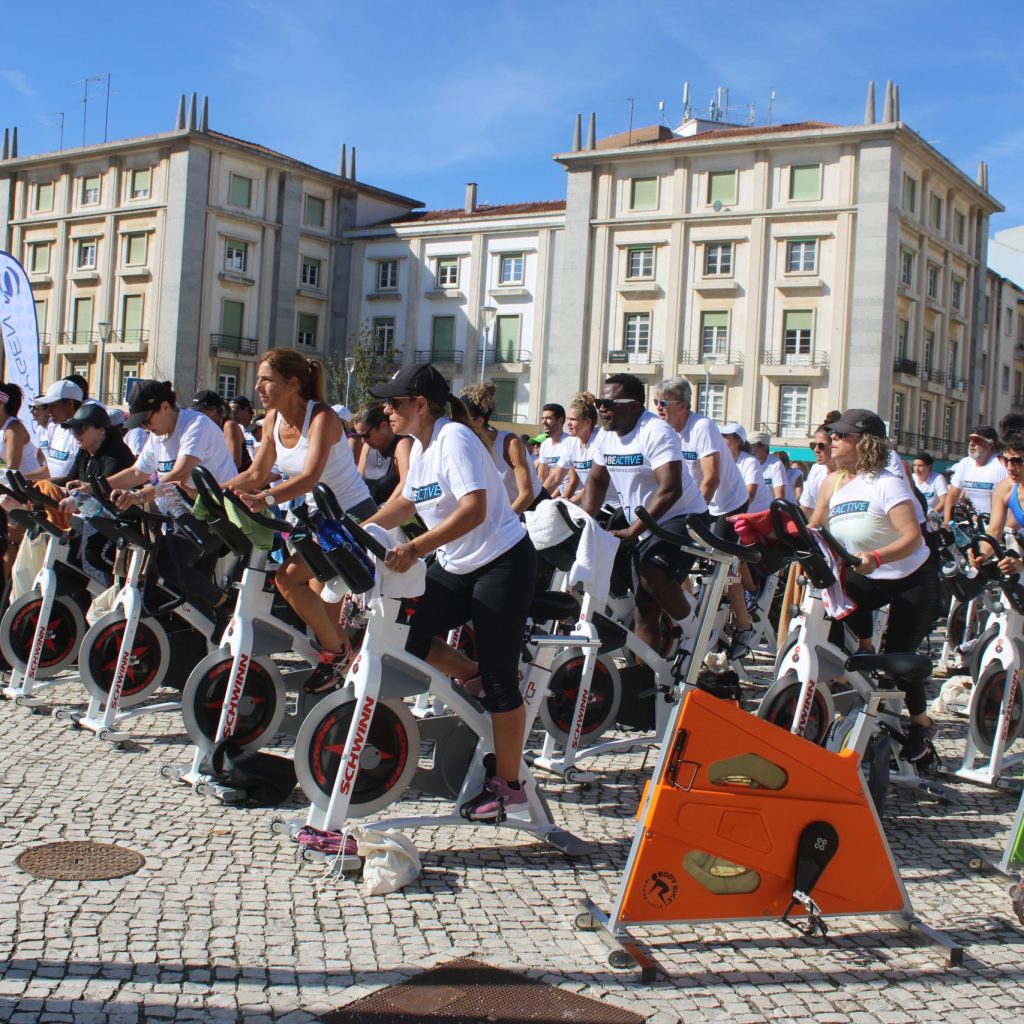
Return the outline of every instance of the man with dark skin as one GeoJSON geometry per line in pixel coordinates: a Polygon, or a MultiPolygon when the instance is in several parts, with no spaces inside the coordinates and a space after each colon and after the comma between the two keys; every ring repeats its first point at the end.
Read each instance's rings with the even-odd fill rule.
{"type": "Polygon", "coordinates": [[[607,433],[601,437],[601,451],[595,455],[581,504],[585,512],[597,516],[614,473],[628,526],[613,533],[626,545],[638,544],[635,554],[639,586],[637,591],[636,634],[657,651],[660,637],[659,620],[662,609],[677,622],[689,614],[690,606],[677,579],[687,572],[693,560],[674,546],[649,536],[641,541],[645,528],[634,512],[641,505],[659,524],[685,541],[687,535],[682,524],[688,514],[707,514],[707,506],[688,473],[684,473],[678,433],[644,407],[644,384],[630,374],[616,374],[605,382],[597,405],[600,423],[607,433]]]}

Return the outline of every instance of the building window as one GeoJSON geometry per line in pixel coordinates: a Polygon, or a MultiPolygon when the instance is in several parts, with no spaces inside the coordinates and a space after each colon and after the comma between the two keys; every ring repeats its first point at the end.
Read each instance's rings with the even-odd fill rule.
{"type": "Polygon", "coordinates": [[[497,363],[520,362],[521,315],[500,315],[496,317],[494,339],[495,352],[494,357],[497,363]]]}
{"type": "Polygon", "coordinates": [[[221,332],[225,337],[237,339],[243,337],[244,303],[238,301],[225,299],[222,304],[221,332]]]}
{"type": "Polygon", "coordinates": [[[943,441],[947,450],[951,441],[953,430],[953,416],[954,410],[952,406],[947,405],[944,411],[943,432],[943,441]]]}
{"type": "Polygon", "coordinates": [[[29,245],[29,253],[28,266],[29,272],[36,274],[47,274],[49,271],[49,263],[50,243],[34,243],[29,245]]]}
{"type": "Polygon", "coordinates": [[[727,311],[716,311],[701,313],[701,359],[723,358],[727,355],[728,347],[728,325],[729,315],[727,311]]]}
{"type": "Polygon", "coordinates": [[[134,382],[139,379],[139,364],[136,362],[119,361],[117,370],[118,376],[118,386],[119,390],[117,395],[115,401],[119,403],[127,401],[129,391],[134,382]]]}
{"type": "Polygon", "coordinates": [[[82,180],[81,195],[81,205],[85,206],[92,205],[98,205],[100,201],[100,196],[101,180],[99,175],[85,177],[82,180]]]}
{"type": "Polygon", "coordinates": [[[923,366],[924,371],[930,376],[934,367],[935,339],[935,332],[931,330],[926,330],[924,336],[923,366]]]}
{"type": "Polygon", "coordinates": [[[395,317],[375,317],[372,322],[372,329],[376,355],[382,356],[392,351],[395,343],[395,317]]]}
{"type": "Polygon", "coordinates": [[[225,270],[241,273],[245,273],[247,269],[247,260],[248,242],[228,238],[225,244],[225,259],[224,266],[225,270]]]}
{"type": "Polygon", "coordinates": [[[238,395],[238,383],[240,371],[238,367],[232,366],[221,365],[218,370],[217,383],[217,392],[225,401],[229,401],[238,395]]]}
{"type": "Polygon", "coordinates": [[[713,171],[708,174],[707,204],[713,206],[717,203],[723,205],[734,205],[737,200],[737,170],[713,171]]]}
{"type": "Polygon", "coordinates": [[[786,243],[786,274],[803,273],[814,273],[817,268],[817,240],[791,240],[786,243]]]}
{"type": "Polygon", "coordinates": [[[398,287],[398,260],[382,260],[378,263],[377,284],[377,291],[383,291],[396,290],[398,287]]]}
{"type": "Polygon", "coordinates": [[[93,323],[93,301],[91,297],[74,299],[74,325],[73,342],[78,343],[86,343],[92,339],[93,323]]]}
{"type": "Polygon", "coordinates": [[[948,375],[948,383],[952,386],[954,378],[957,376],[959,360],[959,341],[950,339],[949,348],[948,375]]]}
{"type": "Polygon", "coordinates": [[[46,315],[47,307],[46,299],[35,299],[34,304],[37,324],[37,328],[41,336],[45,335],[47,319],[46,315]]]}
{"type": "Polygon", "coordinates": [[[704,247],[704,276],[728,276],[732,274],[733,243],[706,243],[704,247]]]}
{"type": "Polygon", "coordinates": [[[320,282],[321,260],[303,256],[301,270],[301,284],[308,287],[316,289],[320,288],[320,282]]]}
{"type": "Polygon", "coordinates": [[[965,244],[966,236],[966,216],[957,210],[954,214],[954,236],[956,243],[962,246],[965,244]]]}
{"type": "Polygon", "coordinates": [[[647,355],[650,350],[651,313],[626,313],[624,319],[624,348],[627,353],[634,355],[647,355]]]}
{"type": "Polygon", "coordinates": [[[901,249],[901,259],[900,280],[903,285],[913,288],[914,283],[914,273],[915,253],[911,250],[901,249]]]}
{"type": "Polygon", "coordinates": [[[297,338],[297,345],[307,347],[315,347],[317,342],[318,318],[316,315],[305,313],[298,313],[297,338]]]}
{"type": "Polygon", "coordinates": [[[132,171],[129,195],[132,200],[147,198],[150,196],[151,183],[151,168],[145,168],[132,171]]]}
{"type": "Polygon", "coordinates": [[[76,268],[79,270],[94,270],[96,267],[97,253],[97,241],[93,239],[85,240],[78,240],[77,247],[76,268]]]}
{"type": "Polygon", "coordinates": [[[142,339],[143,329],[143,318],[144,300],[142,295],[127,295],[123,297],[122,312],[121,341],[136,343],[142,339]]]}
{"type": "Polygon", "coordinates": [[[722,425],[725,421],[725,410],[726,386],[722,383],[702,383],[697,385],[697,409],[699,414],[709,417],[717,424],[722,425]]]}
{"type": "Polygon", "coordinates": [[[896,359],[899,363],[906,358],[909,332],[909,322],[904,319],[897,319],[896,346],[896,359]]]}
{"type": "Polygon", "coordinates": [[[958,311],[962,311],[963,307],[963,298],[964,280],[954,276],[951,281],[951,304],[954,310],[958,311]]]}
{"type": "Polygon", "coordinates": [[[821,198],[821,164],[802,166],[791,166],[790,171],[789,199],[793,201],[804,201],[817,200],[821,198]]]}
{"type": "Polygon", "coordinates": [[[445,257],[437,259],[436,277],[438,288],[457,288],[459,283],[459,261],[457,257],[445,257]]]}
{"type": "Polygon", "coordinates": [[[812,351],[813,311],[789,311],[784,312],[784,362],[797,364],[806,363],[812,351]]]}
{"type": "Polygon", "coordinates": [[[894,392],[892,398],[892,413],[889,433],[892,438],[898,441],[902,424],[903,402],[903,395],[899,392],[894,392]]]}
{"type": "Polygon", "coordinates": [[[627,279],[651,279],[654,275],[654,246],[644,246],[642,247],[631,247],[627,253],[627,279]]]}
{"type": "Polygon", "coordinates": [[[499,380],[494,382],[495,390],[495,397],[494,418],[500,421],[512,422],[515,416],[516,396],[516,382],[512,380],[499,380]]]}
{"type": "Polygon", "coordinates": [[[54,186],[51,181],[50,183],[40,183],[35,186],[35,197],[34,210],[37,212],[51,212],[54,207],[54,186]]]}
{"type": "Polygon", "coordinates": [[[928,297],[937,301],[939,298],[939,288],[940,270],[939,266],[929,263],[927,270],[927,293],[928,297]]]}
{"type": "Polygon", "coordinates": [[[322,228],[325,222],[325,200],[320,197],[308,195],[305,198],[303,222],[306,226],[322,228]]]}
{"type": "Polygon", "coordinates": [[[931,402],[928,400],[921,400],[919,414],[919,425],[920,443],[923,447],[926,443],[925,439],[929,434],[931,427],[931,402]]]}
{"type": "Polygon", "coordinates": [[[1004,364],[1001,369],[1001,388],[1004,393],[1009,393],[1010,389],[1010,367],[1004,364]]]}
{"type": "Polygon", "coordinates": [[[932,228],[941,232],[942,227],[943,209],[943,200],[938,196],[933,193],[930,198],[930,223],[932,228]]]}
{"type": "Polygon", "coordinates": [[[656,210],[658,206],[658,179],[654,177],[647,177],[643,178],[634,178],[630,180],[630,209],[634,211],[645,211],[656,210]]]}
{"type": "Polygon", "coordinates": [[[903,209],[910,213],[916,213],[917,181],[905,173],[903,185],[903,209]]]}
{"type": "Polygon", "coordinates": [[[435,316],[432,320],[431,345],[432,361],[454,362],[455,357],[454,352],[455,316],[435,316]]]}
{"type": "Polygon", "coordinates": [[[779,434],[783,437],[804,437],[809,435],[809,387],[805,385],[785,385],[780,387],[779,422],[779,434]]]}
{"type": "Polygon", "coordinates": [[[519,285],[523,284],[524,254],[508,254],[500,257],[499,280],[499,285],[519,285]]]}
{"type": "Polygon", "coordinates": [[[1014,311],[1012,307],[1006,307],[1006,313],[1004,327],[1004,334],[1008,337],[1012,337],[1014,332],[1014,311]]]}
{"type": "Polygon", "coordinates": [[[229,177],[228,201],[230,205],[246,209],[250,208],[252,196],[252,179],[232,173],[229,177]]]}
{"type": "Polygon", "coordinates": [[[147,235],[142,233],[126,235],[125,244],[125,265],[133,267],[145,266],[147,262],[147,235]]]}

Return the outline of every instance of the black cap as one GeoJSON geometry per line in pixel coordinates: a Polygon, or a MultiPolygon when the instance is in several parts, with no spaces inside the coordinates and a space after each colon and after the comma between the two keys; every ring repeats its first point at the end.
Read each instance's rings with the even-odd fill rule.
{"type": "Polygon", "coordinates": [[[224,409],[225,403],[223,397],[215,391],[211,389],[206,389],[197,393],[194,398],[192,403],[194,407],[202,409],[216,408],[220,410],[224,409]]]}
{"type": "Polygon", "coordinates": [[[425,363],[403,367],[386,383],[370,388],[369,393],[376,399],[387,399],[408,395],[425,397],[430,401],[442,404],[451,396],[451,390],[445,378],[431,364],[425,363]]]}
{"type": "Polygon", "coordinates": [[[999,437],[997,432],[993,426],[989,425],[979,425],[970,429],[969,433],[969,437],[977,436],[990,442],[994,445],[998,445],[999,441],[999,437]]]}
{"type": "Polygon", "coordinates": [[[129,415],[126,420],[126,428],[131,429],[140,426],[150,413],[160,408],[162,402],[175,403],[175,394],[169,383],[148,379],[138,381],[133,387],[128,397],[129,415]]]}
{"type": "Polygon", "coordinates": [[[228,400],[228,404],[234,404],[237,408],[253,410],[250,400],[244,395],[236,395],[228,400]]]}
{"type": "Polygon", "coordinates": [[[81,406],[70,419],[60,425],[65,429],[74,431],[89,425],[99,428],[106,429],[110,427],[110,419],[105,409],[97,403],[90,402],[81,406]]]}
{"type": "Polygon", "coordinates": [[[868,434],[883,438],[887,436],[884,421],[875,413],[866,409],[851,409],[844,411],[840,419],[828,426],[833,433],[853,433],[868,434]]]}

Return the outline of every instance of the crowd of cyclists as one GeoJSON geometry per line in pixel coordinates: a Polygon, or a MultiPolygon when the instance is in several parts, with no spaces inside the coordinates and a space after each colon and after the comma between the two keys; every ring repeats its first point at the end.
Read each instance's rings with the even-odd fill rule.
{"type": "MultiPolygon", "coordinates": [[[[16,384],[0,384],[0,460],[26,477],[58,487],[69,512],[88,494],[93,476],[106,478],[119,508],[172,501],[176,485],[189,490],[194,467],[202,465],[253,512],[285,518],[298,503],[313,508],[312,487],[323,481],[356,521],[406,529],[406,540],[392,548],[386,566],[399,574],[429,557],[426,590],[412,621],[407,648],[485,699],[493,720],[497,771],[470,809],[483,820],[526,800],[517,777],[524,720],[518,673],[520,639],[537,578],[536,557],[522,515],[557,495],[603,521],[621,542],[616,569],[631,582],[636,605],[634,630],[656,650],[666,623],[683,623],[693,613],[685,582],[695,559],[683,550],[689,516],[705,521],[721,538],[736,541],[735,517],[765,512],[776,497],[800,504],[811,526],[824,525],[859,561],[844,585],[856,608],[849,621],[862,649],[871,649],[872,611],[888,604],[890,648],[915,651],[942,611],[938,560],[925,523],[928,511],[948,518],[959,504],[991,516],[990,533],[1024,522],[1019,486],[1024,477],[1024,416],[971,430],[967,454],[945,479],[928,452],[896,453],[880,416],[866,408],[831,412],[814,432],[803,464],[771,450],[773,437],[731,421],[720,426],[695,408],[691,384],[684,378],[665,379],[650,391],[637,376],[622,372],[606,377],[597,396],[583,391],[566,406],[549,402],[541,412],[542,433],[533,437],[494,427],[495,387],[488,383],[469,385],[458,396],[430,364],[405,365],[391,380],[368,389],[372,402],[355,412],[328,403],[324,367],[291,349],[272,349],[259,359],[254,402],[205,390],[183,404],[170,382],[139,380],[127,397],[127,411],[103,408],[77,374],[55,382],[31,403],[33,430],[18,416],[25,399],[16,384]],[[447,631],[466,622],[473,622],[476,658],[446,644],[447,631]],[[635,512],[642,506],[678,544],[649,534],[635,512]]],[[[317,639],[321,659],[304,687],[316,695],[340,687],[353,656],[339,613],[306,563],[288,548],[275,578],[279,591],[317,639]]],[[[192,562],[171,533],[161,547],[162,566],[195,600],[222,619],[231,613],[209,560],[192,562]]],[[[759,582],[744,565],[728,589],[732,618],[729,658],[746,657],[754,635],[747,603],[759,582]]],[[[933,731],[922,682],[907,689],[906,704],[912,720],[904,756],[911,761],[925,756],[933,731]]],[[[1009,553],[1000,565],[1006,573],[1024,570],[1020,557],[1009,553]]],[[[8,567],[19,538],[12,523],[8,567]]]]}

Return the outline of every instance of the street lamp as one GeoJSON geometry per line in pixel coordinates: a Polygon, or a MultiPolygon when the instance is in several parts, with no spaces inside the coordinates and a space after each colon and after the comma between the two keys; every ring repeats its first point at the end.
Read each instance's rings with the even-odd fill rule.
{"type": "Polygon", "coordinates": [[[497,312],[497,307],[489,305],[480,307],[480,312],[482,319],[482,332],[481,365],[480,382],[482,383],[485,378],[487,348],[490,338],[490,334],[497,312]]]}
{"type": "Polygon", "coordinates": [[[105,382],[105,349],[110,337],[112,329],[112,324],[108,321],[102,321],[97,324],[100,341],[98,364],[98,382],[96,394],[99,401],[103,401],[105,382]]]}
{"type": "Polygon", "coordinates": [[[351,377],[354,370],[356,361],[354,357],[349,356],[344,359],[344,367],[346,372],[345,405],[348,408],[351,381],[351,377]]]}

